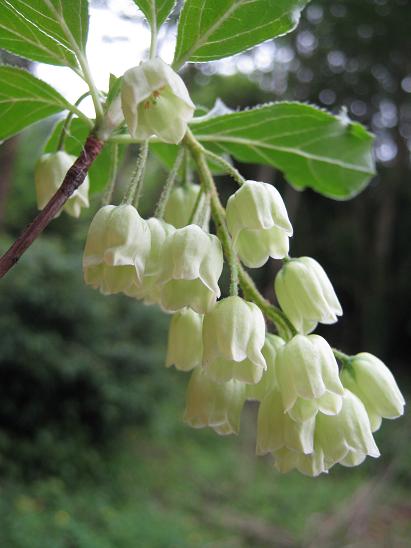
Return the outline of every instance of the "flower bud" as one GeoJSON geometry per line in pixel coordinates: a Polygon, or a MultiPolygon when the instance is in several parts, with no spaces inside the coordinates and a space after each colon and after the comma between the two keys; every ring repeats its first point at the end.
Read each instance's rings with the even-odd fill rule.
{"type": "Polygon", "coordinates": [[[366,410],[364,406],[358,397],[348,390],[344,390],[344,394],[341,411],[337,415],[329,416],[319,413],[316,418],[315,441],[315,450],[323,452],[325,462],[328,468],[341,461],[345,466],[352,466],[361,463],[367,455],[378,458],[380,454],[372,435],[370,423],[366,410]]]}
{"type": "Polygon", "coordinates": [[[313,449],[315,418],[308,420],[303,423],[299,423],[291,419],[284,409],[282,402],[280,393],[273,389],[262,401],[259,407],[257,429],[257,443],[256,454],[261,455],[268,453],[273,453],[283,448],[287,448],[291,450],[307,454],[312,453],[313,449]]]}
{"type": "Polygon", "coordinates": [[[249,267],[261,267],[271,257],[279,259],[287,256],[289,248],[289,238],[294,233],[283,201],[280,194],[272,185],[261,182],[247,181],[229,199],[226,206],[228,228],[233,237],[234,246],[242,262],[249,267]]]}
{"type": "Polygon", "coordinates": [[[317,335],[296,335],[286,344],[279,348],[276,361],[276,373],[285,411],[297,422],[303,422],[312,418],[320,411],[325,414],[334,415],[340,411],[342,403],[343,387],[339,378],[338,366],[332,351],[326,340],[317,335]]]}
{"type": "Polygon", "coordinates": [[[270,393],[274,390],[279,390],[275,367],[275,363],[277,355],[278,349],[285,344],[284,340],[275,335],[268,333],[266,337],[262,352],[264,358],[266,362],[267,369],[263,373],[261,380],[256,384],[251,384],[247,385],[247,399],[250,400],[261,401],[270,393]]]}
{"type": "Polygon", "coordinates": [[[160,219],[153,217],[147,220],[147,224],[151,237],[150,251],[146,259],[143,277],[140,284],[136,285],[126,294],[131,297],[144,300],[145,304],[151,304],[158,303],[160,299],[161,287],[159,280],[159,276],[162,268],[163,254],[168,236],[175,231],[174,227],[160,219]]]}
{"type": "Polygon", "coordinates": [[[150,232],[146,222],[140,216],[135,208],[130,205],[124,205],[118,206],[108,205],[101,208],[96,214],[91,223],[87,237],[83,258],[83,267],[85,282],[95,288],[99,288],[102,293],[108,294],[122,292],[131,292],[141,284],[145,266],[146,259],[150,250],[150,232]]]}
{"type": "MultiPolygon", "coordinates": [[[[177,228],[181,228],[187,225],[190,219],[197,201],[201,189],[200,185],[194,184],[185,185],[173,188],[167,203],[164,216],[165,221],[177,228]]],[[[204,194],[199,205],[200,208],[204,207],[208,210],[205,213],[204,226],[201,227],[207,230],[210,216],[210,209],[206,202],[206,198],[204,194]]]]}
{"type": "Polygon", "coordinates": [[[121,95],[123,113],[131,135],[136,138],[144,140],[155,134],[164,142],[178,144],[186,133],[188,122],[192,119],[195,107],[191,100],[184,82],[176,72],[159,57],[142,63],[138,66],[128,70],[124,73],[121,95]]]}
{"type": "Polygon", "coordinates": [[[195,428],[202,428],[208,426],[214,429],[219,435],[227,435],[239,432],[241,412],[245,401],[245,386],[243,383],[233,380],[226,383],[217,383],[213,382],[202,368],[196,368],[193,372],[189,383],[187,393],[186,408],[184,414],[184,421],[191,426],[195,428]]]}
{"type": "Polygon", "coordinates": [[[162,260],[162,269],[159,280],[162,285],[161,292],[161,304],[164,309],[173,312],[187,306],[201,314],[207,312],[214,304],[216,300],[220,295],[220,290],[218,286],[218,280],[222,272],[223,264],[223,258],[221,244],[218,238],[205,232],[196,225],[189,225],[183,228],[175,230],[166,240],[162,260]]]}
{"type": "Polygon", "coordinates": [[[308,333],[315,329],[318,322],[326,324],[336,323],[338,316],[342,315],[342,309],[331,283],[325,272],[318,262],[308,256],[287,261],[275,278],[275,291],[281,307],[297,330],[303,333],[308,333]]]}
{"type": "MultiPolygon", "coordinates": [[[[67,173],[77,158],[62,151],[54,153],[43,154],[38,161],[35,170],[35,184],[38,208],[42,210],[62,184],[67,173]]],[[[71,216],[78,218],[82,207],[89,207],[88,193],[89,189],[89,180],[87,175],[83,182],[75,192],[70,197],[62,208],[71,216]]]]}
{"type": "Polygon", "coordinates": [[[202,364],[203,349],[202,334],[203,316],[188,308],[185,308],[175,313],[172,318],[169,329],[166,367],[170,367],[171,365],[175,365],[176,369],[183,371],[189,371],[202,364]]]}
{"type": "Polygon", "coordinates": [[[403,414],[405,402],[393,375],[381,360],[369,353],[360,353],[353,357],[349,366],[345,367],[341,375],[343,385],[356,395],[363,403],[368,414],[373,432],[379,429],[381,424],[382,418],[395,419],[403,414]]]}
{"type": "Polygon", "coordinates": [[[218,302],[212,310],[205,315],[203,325],[203,338],[204,352],[203,365],[210,377],[217,382],[225,382],[231,379],[236,379],[245,383],[255,384],[259,382],[266,367],[266,362],[261,351],[265,341],[265,324],[262,312],[255,304],[248,302],[236,296],[231,296],[218,302]]]}

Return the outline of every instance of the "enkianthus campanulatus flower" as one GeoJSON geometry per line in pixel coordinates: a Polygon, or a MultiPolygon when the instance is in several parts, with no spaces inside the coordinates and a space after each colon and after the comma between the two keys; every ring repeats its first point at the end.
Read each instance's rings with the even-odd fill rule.
{"type": "Polygon", "coordinates": [[[189,308],[184,308],[174,314],[171,320],[169,330],[166,363],[167,367],[173,365],[179,370],[184,371],[188,371],[201,366],[203,355],[202,330],[203,322],[203,316],[195,312],[189,308]]]}
{"type": "Polygon", "coordinates": [[[265,341],[265,324],[263,315],[260,309],[254,304],[236,296],[231,296],[218,302],[210,312],[204,316],[203,335],[204,355],[203,364],[209,376],[217,382],[224,382],[233,379],[252,384],[259,382],[266,367],[266,362],[262,353],[262,349],[265,341]]]}
{"type": "Polygon", "coordinates": [[[167,239],[162,258],[162,269],[158,281],[162,285],[160,299],[161,306],[167,311],[174,312],[186,306],[201,314],[207,312],[215,303],[221,292],[218,283],[223,267],[223,257],[221,243],[217,237],[207,233],[196,225],[189,225],[171,233],[167,239]]]}
{"type": "Polygon", "coordinates": [[[107,294],[123,292],[130,293],[140,286],[142,282],[146,260],[150,251],[151,236],[147,223],[140,216],[135,208],[131,205],[122,205],[118,206],[108,205],[101,208],[96,214],[91,223],[87,237],[83,258],[83,268],[85,282],[95,288],[100,289],[102,293],[107,294]]]}
{"type": "Polygon", "coordinates": [[[187,390],[186,406],[184,414],[184,421],[194,428],[211,427],[220,435],[236,434],[239,433],[241,412],[246,398],[245,384],[235,380],[231,380],[225,383],[216,383],[209,377],[204,369],[200,368],[196,368],[193,372],[187,390]]]}
{"type": "Polygon", "coordinates": [[[260,267],[265,264],[269,257],[280,259],[287,256],[289,248],[289,238],[294,233],[283,201],[278,191],[270,184],[254,181],[246,181],[229,199],[227,203],[227,224],[233,239],[234,246],[241,260],[246,266],[254,268],[260,267]]]}
{"type": "Polygon", "coordinates": [[[309,256],[288,260],[277,275],[275,281],[275,292],[280,305],[292,323],[300,333],[309,333],[316,327],[318,322],[326,324],[331,324],[337,322],[337,316],[342,316],[342,309],[329,278],[319,263],[309,256]]]}
{"type": "Polygon", "coordinates": [[[370,419],[372,430],[374,431],[378,430],[382,422],[382,418],[393,419],[400,417],[404,412],[405,401],[399,389],[394,377],[390,371],[381,360],[369,353],[364,352],[356,355],[351,359],[350,364],[345,367],[341,375],[343,385],[356,395],[363,403],[370,419]]]}
{"type": "Polygon", "coordinates": [[[164,142],[178,144],[186,133],[188,123],[192,119],[195,109],[183,80],[173,69],[160,58],[143,62],[138,66],[127,70],[123,77],[121,96],[123,113],[131,135],[144,141],[154,134],[164,142]]]}
{"type": "Polygon", "coordinates": [[[319,412],[334,415],[341,411],[342,398],[344,391],[339,376],[338,365],[331,349],[325,339],[317,335],[296,335],[286,344],[279,348],[276,360],[276,373],[285,411],[296,421],[303,422],[312,418],[319,412]]]}

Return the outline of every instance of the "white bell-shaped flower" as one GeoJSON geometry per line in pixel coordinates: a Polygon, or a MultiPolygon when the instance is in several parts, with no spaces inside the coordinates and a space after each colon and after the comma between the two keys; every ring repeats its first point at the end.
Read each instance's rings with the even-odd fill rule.
{"type": "Polygon", "coordinates": [[[317,323],[331,324],[337,322],[337,316],[342,316],[342,309],[329,278],[319,263],[309,256],[288,260],[277,275],[275,281],[275,291],[280,305],[296,329],[302,333],[308,333],[315,329],[317,323]]]}
{"type": "Polygon", "coordinates": [[[259,455],[270,453],[274,453],[283,448],[303,453],[308,454],[313,452],[315,417],[302,423],[297,422],[291,419],[289,415],[285,412],[282,402],[281,395],[277,390],[273,390],[262,400],[259,407],[257,427],[257,442],[256,453],[259,455]]]}
{"type": "Polygon", "coordinates": [[[158,303],[160,299],[161,287],[159,280],[159,276],[162,269],[163,254],[168,236],[175,231],[174,227],[160,219],[154,217],[147,219],[147,224],[151,237],[150,251],[146,259],[143,277],[140,284],[135,285],[126,293],[128,296],[143,300],[145,304],[153,304],[158,303]]]}
{"type": "Polygon", "coordinates": [[[251,181],[246,181],[228,200],[226,208],[228,228],[233,238],[235,248],[242,262],[249,267],[261,267],[271,257],[279,259],[287,256],[289,248],[289,238],[294,233],[281,195],[272,185],[261,182],[251,181]]]}
{"type": "Polygon", "coordinates": [[[367,455],[375,458],[381,456],[375,443],[366,409],[358,397],[348,390],[344,390],[344,394],[341,411],[336,415],[330,416],[320,413],[316,416],[315,441],[315,452],[323,452],[325,465],[329,468],[339,462],[346,466],[354,466],[361,463],[367,455]]]}
{"type": "MultiPolygon", "coordinates": [[[[359,399],[349,391],[345,389],[340,412],[336,415],[326,415],[322,413],[318,413],[315,420],[314,439],[313,447],[306,447],[312,450],[307,453],[295,446],[291,448],[292,442],[288,442],[281,448],[273,452],[276,468],[284,473],[296,468],[305,475],[316,476],[322,473],[327,473],[329,469],[338,463],[344,466],[352,467],[361,464],[368,455],[377,458],[380,454],[372,435],[370,423],[364,406],[359,399]]],[[[309,421],[310,427],[313,421],[309,421]]]]}
{"type": "Polygon", "coordinates": [[[188,386],[184,419],[186,423],[195,428],[211,427],[220,435],[236,434],[239,433],[241,412],[246,399],[245,390],[245,385],[239,381],[233,380],[223,383],[217,383],[211,380],[203,368],[196,368],[193,372],[188,386]]]}
{"type": "Polygon", "coordinates": [[[278,349],[276,361],[276,373],[285,411],[297,422],[303,422],[310,419],[319,412],[331,415],[337,414],[341,409],[344,390],[339,378],[338,364],[328,343],[321,337],[317,335],[296,335],[286,344],[278,349]]]}
{"type": "Polygon", "coordinates": [[[205,315],[203,325],[203,340],[204,350],[203,365],[210,377],[217,382],[225,382],[231,379],[236,379],[245,383],[255,384],[260,381],[266,366],[266,362],[262,353],[262,349],[265,341],[265,322],[262,312],[255,304],[248,302],[237,296],[231,296],[218,302],[212,310],[205,315]]]}
{"type": "Polygon", "coordinates": [[[124,73],[121,95],[124,116],[131,135],[136,138],[145,140],[154,134],[164,142],[178,144],[186,133],[188,123],[192,119],[195,108],[184,83],[180,76],[167,64],[159,58],[141,63],[139,66],[130,69],[124,73]]]}
{"type": "Polygon", "coordinates": [[[90,225],[83,257],[83,269],[85,282],[95,288],[99,288],[103,294],[108,294],[121,292],[131,293],[141,284],[146,260],[150,250],[150,232],[146,222],[140,216],[135,208],[130,205],[122,205],[118,206],[108,205],[103,207],[97,212],[90,225]]]}
{"type": "Polygon", "coordinates": [[[190,225],[172,232],[166,240],[162,257],[162,269],[159,279],[162,285],[161,292],[161,305],[165,310],[174,312],[186,306],[190,307],[200,314],[207,312],[214,304],[220,295],[218,281],[221,275],[223,266],[223,257],[221,244],[218,238],[205,232],[196,225],[190,225]]]}
{"type": "Polygon", "coordinates": [[[328,469],[324,461],[324,455],[321,451],[308,454],[291,450],[286,447],[284,447],[273,453],[274,459],[274,465],[277,470],[282,473],[287,473],[296,468],[301,473],[307,476],[316,477],[323,473],[328,473],[328,469]]]}
{"type": "Polygon", "coordinates": [[[203,351],[202,332],[203,316],[195,312],[189,308],[184,308],[174,314],[170,323],[168,339],[168,345],[166,361],[166,366],[169,367],[173,365],[179,370],[184,371],[190,371],[196,367],[200,367],[202,363],[203,351]]]}
{"type": "MultiPolygon", "coordinates": [[[[165,208],[164,219],[175,227],[180,228],[187,226],[192,214],[201,190],[200,185],[190,183],[182,186],[175,187],[171,192],[165,208]]],[[[206,230],[208,227],[210,215],[210,208],[207,202],[207,197],[203,193],[199,206],[200,209],[205,208],[202,227],[206,230]]]]}
{"type": "Polygon", "coordinates": [[[405,401],[399,389],[394,377],[390,371],[381,360],[369,353],[360,353],[352,358],[349,366],[345,367],[341,374],[341,378],[343,385],[356,395],[362,401],[368,414],[371,423],[372,431],[378,430],[381,424],[382,418],[394,419],[400,417],[404,412],[405,401]]]}
{"type": "MultiPolygon", "coordinates": [[[[35,184],[38,209],[42,210],[62,184],[67,173],[76,160],[75,156],[70,155],[63,151],[59,151],[54,153],[43,154],[38,161],[35,170],[35,184]]],[[[79,217],[82,207],[89,207],[89,201],[88,197],[89,189],[89,180],[87,175],[83,182],[76,191],[72,194],[63,207],[63,210],[71,216],[75,217],[79,217]]]]}
{"type": "Polygon", "coordinates": [[[277,378],[275,365],[278,349],[284,345],[285,341],[278,336],[273,334],[267,333],[264,345],[262,351],[263,356],[266,362],[266,369],[263,373],[261,380],[256,384],[247,384],[247,399],[261,402],[265,397],[273,391],[278,391],[279,389],[277,378]]]}

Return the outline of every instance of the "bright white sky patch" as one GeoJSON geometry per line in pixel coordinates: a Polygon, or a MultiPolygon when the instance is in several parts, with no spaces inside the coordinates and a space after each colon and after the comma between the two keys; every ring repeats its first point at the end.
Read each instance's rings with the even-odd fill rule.
{"type": "MultiPolygon", "coordinates": [[[[146,56],[150,41],[150,32],[134,3],[128,0],[110,0],[107,8],[90,7],[90,23],[87,53],[92,73],[98,88],[107,91],[110,72],[118,76],[122,75],[127,69],[138,64],[146,56]]],[[[36,63],[34,69],[36,75],[53,86],[71,102],[75,102],[79,96],[87,90],[87,85],[69,68],[36,63]]],[[[81,108],[90,116],[95,116],[91,101],[85,100],[81,108]]],[[[170,55],[165,55],[165,60],[170,62],[170,55]]]]}
{"type": "MultiPolygon", "coordinates": [[[[107,91],[110,72],[119,77],[128,69],[138,64],[147,57],[150,44],[150,34],[148,25],[132,0],[107,0],[107,7],[95,5],[90,7],[89,35],[87,53],[92,74],[98,89],[107,91]]],[[[283,48],[277,48],[273,42],[269,41],[255,48],[251,54],[241,54],[208,64],[200,65],[206,74],[219,74],[230,76],[238,71],[250,76],[256,68],[266,72],[272,70],[274,61],[287,63],[287,59],[282,59],[283,48]]],[[[69,68],[39,63],[34,63],[34,72],[38,77],[52,85],[73,104],[88,89],[86,84],[69,68]]],[[[168,63],[172,62],[176,42],[175,30],[167,26],[161,28],[158,41],[160,57],[168,63]]],[[[81,109],[90,117],[94,117],[94,110],[91,98],[87,98],[81,105],[81,109]]]]}

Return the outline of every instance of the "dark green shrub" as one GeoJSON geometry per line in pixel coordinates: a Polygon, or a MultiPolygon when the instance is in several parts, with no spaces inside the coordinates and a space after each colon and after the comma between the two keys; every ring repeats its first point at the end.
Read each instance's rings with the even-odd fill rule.
{"type": "MultiPolygon", "coordinates": [[[[167,317],[154,308],[149,308],[130,299],[119,297],[104,297],[84,286],[81,277],[81,256],[62,249],[61,243],[43,238],[33,248],[11,274],[2,281],[0,297],[0,329],[1,335],[0,370],[0,471],[20,471],[30,477],[49,471],[60,473],[65,462],[71,471],[77,468],[78,443],[98,449],[111,443],[125,425],[146,423],[150,409],[167,391],[167,373],[163,367],[167,317]]],[[[95,461],[87,451],[83,456],[87,465],[95,461]]]]}

